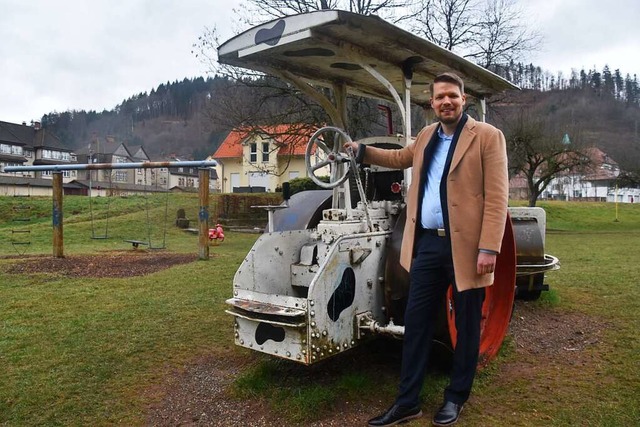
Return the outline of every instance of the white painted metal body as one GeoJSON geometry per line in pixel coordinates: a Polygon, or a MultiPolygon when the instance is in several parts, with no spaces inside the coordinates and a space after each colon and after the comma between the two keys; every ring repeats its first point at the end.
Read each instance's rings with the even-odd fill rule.
{"type": "Polygon", "coordinates": [[[227,311],[235,317],[235,343],[241,346],[303,363],[310,364],[353,347],[364,338],[358,331],[357,316],[367,312],[376,322],[385,323],[383,286],[386,246],[397,216],[398,206],[387,202],[371,204],[370,215],[374,231],[367,231],[367,224],[362,210],[354,209],[354,217],[346,219],[346,210],[330,209],[324,211],[324,218],[315,230],[303,230],[267,233],[259,238],[234,276],[234,297],[228,301],[232,308],[227,311]]]}

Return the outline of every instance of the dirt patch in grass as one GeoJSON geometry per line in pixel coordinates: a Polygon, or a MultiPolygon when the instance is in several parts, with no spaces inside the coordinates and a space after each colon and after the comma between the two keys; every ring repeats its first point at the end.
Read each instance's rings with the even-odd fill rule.
{"type": "MultiPolygon", "coordinates": [[[[259,396],[249,399],[238,399],[229,390],[236,376],[261,358],[254,354],[239,356],[235,351],[233,354],[198,359],[186,365],[181,371],[168,374],[164,382],[150,393],[156,402],[150,406],[146,416],[146,424],[157,426],[191,425],[206,426],[227,426],[232,425],[255,426],[277,425],[282,426],[301,425],[280,419],[270,408],[265,398],[259,396]]],[[[602,321],[581,314],[561,312],[535,303],[517,301],[510,329],[516,354],[499,365],[497,374],[490,381],[498,387],[504,382],[530,381],[529,386],[542,392],[549,389],[549,384],[539,382],[536,372],[541,367],[553,366],[557,373],[568,367],[575,369],[595,362],[587,349],[600,343],[602,333],[607,327],[602,321]]],[[[304,375],[309,383],[332,381],[351,367],[356,370],[368,365],[379,377],[396,384],[399,367],[399,346],[394,346],[397,355],[375,354],[380,349],[374,345],[364,349],[357,348],[346,354],[328,361],[322,366],[301,367],[283,366],[282,376],[304,375]]],[[[369,418],[386,409],[391,401],[369,397],[339,401],[318,421],[304,423],[304,425],[320,427],[365,425],[369,418]]],[[[486,406],[483,398],[472,395],[469,406],[480,408],[487,415],[491,412],[511,411],[510,403],[493,400],[486,406]]],[[[425,416],[416,425],[430,424],[430,408],[424,406],[425,416]]]]}
{"type": "Polygon", "coordinates": [[[101,254],[88,256],[82,255],[74,255],[63,258],[45,257],[30,257],[14,263],[7,269],[7,273],[18,274],[51,273],[71,277],[116,278],[122,278],[140,276],[160,271],[173,266],[192,262],[197,259],[197,255],[191,254],[183,254],[142,250],[134,251],[114,251],[101,254]]]}

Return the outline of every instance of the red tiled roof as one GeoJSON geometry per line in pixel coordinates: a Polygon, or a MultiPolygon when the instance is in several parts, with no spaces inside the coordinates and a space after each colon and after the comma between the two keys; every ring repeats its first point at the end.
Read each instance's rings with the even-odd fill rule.
{"type": "Polygon", "coordinates": [[[277,154],[278,156],[299,155],[304,155],[308,141],[316,128],[309,125],[301,124],[281,124],[283,125],[272,126],[259,129],[235,129],[230,132],[212,156],[214,159],[221,158],[235,158],[242,157],[242,142],[251,137],[258,134],[264,134],[272,137],[280,147],[277,154]]]}

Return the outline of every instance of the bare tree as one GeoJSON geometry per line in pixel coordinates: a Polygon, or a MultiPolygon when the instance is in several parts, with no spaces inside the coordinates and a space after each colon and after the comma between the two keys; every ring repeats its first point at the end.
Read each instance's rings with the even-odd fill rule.
{"type": "Polygon", "coordinates": [[[411,21],[409,25],[410,29],[433,43],[452,51],[466,48],[478,34],[478,21],[477,16],[479,8],[477,0],[419,0],[413,3],[410,13],[404,18],[411,21]]]}
{"type": "Polygon", "coordinates": [[[378,14],[383,17],[392,18],[394,14],[406,6],[406,2],[401,0],[281,0],[242,0],[239,7],[235,10],[238,21],[249,26],[290,15],[310,12],[319,10],[338,9],[366,15],[369,14],[378,14]]]}
{"type": "Polygon", "coordinates": [[[522,107],[507,117],[502,126],[505,131],[509,156],[509,168],[510,176],[521,174],[526,178],[528,188],[529,206],[535,206],[539,197],[548,186],[553,179],[567,172],[585,172],[592,165],[592,161],[588,154],[588,150],[580,144],[580,133],[577,127],[565,124],[552,115],[546,115],[531,108],[522,107]],[[574,142],[570,142],[564,136],[572,133],[574,142]]]}
{"type": "Polygon", "coordinates": [[[542,40],[540,34],[527,26],[523,19],[524,17],[522,10],[511,0],[487,0],[482,10],[476,27],[478,36],[473,38],[469,46],[469,52],[464,55],[485,68],[498,64],[504,64],[521,59],[523,54],[538,49],[542,40]]]}
{"type": "Polygon", "coordinates": [[[523,53],[537,49],[542,41],[539,33],[530,27],[524,19],[524,13],[516,4],[514,0],[416,0],[411,7],[411,11],[403,20],[408,20],[410,29],[428,40],[472,60],[482,66],[489,67],[498,64],[506,64],[519,59],[523,53]]]}

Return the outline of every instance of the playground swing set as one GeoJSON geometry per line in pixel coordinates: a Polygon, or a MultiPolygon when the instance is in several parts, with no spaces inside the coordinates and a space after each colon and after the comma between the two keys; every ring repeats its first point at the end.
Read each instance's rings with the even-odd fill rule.
{"type": "MultiPolygon", "coordinates": [[[[53,208],[52,213],[53,235],[53,256],[57,258],[64,258],[63,229],[63,198],[62,171],[74,170],[142,169],[152,169],[178,167],[195,167],[199,169],[199,205],[198,251],[199,259],[209,259],[209,214],[208,210],[209,200],[209,188],[210,168],[218,164],[214,161],[188,161],[166,162],[147,162],[133,163],[109,163],[42,165],[34,166],[13,166],[4,168],[6,172],[52,171],[53,181],[53,208]]],[[[145,189],[145,201],[147,241],[130,239],[124,241],[132,244],[134,249],[143,244],[151,249],[165,249],[168,213],[169,190],[166,191],[164,205],[164,217],[161,244],[154,245],[152,239],[152,232],[149,197],[145,189]]],[[[108,224],[110,212],[110,201],[107,202],[107,211],[105,219],[105,228],[103,234],[97,234],[95,226],[90,184],[89,190],[92,233],[91,238],[102,239],[108,239],[108,224]]],[[[12,239],[13,248],[30,245],[31,241],[12,239]]],[[[12,228],[12,235],[19,233],[26,234],[26,228],[12,228]]],[[[216,235],[224,238],[224,234],[217,231],[216,226],[216,235]]]]}

